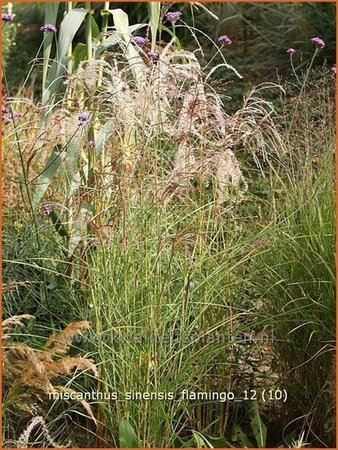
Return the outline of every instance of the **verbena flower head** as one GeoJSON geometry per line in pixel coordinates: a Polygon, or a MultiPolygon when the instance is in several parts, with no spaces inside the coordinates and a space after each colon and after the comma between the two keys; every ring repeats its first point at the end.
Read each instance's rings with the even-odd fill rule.
{"type": "Polygon", "coordinates": [[[292,55],[297,52],[296,51],[294,48],[288,48],[286,52],[291,55],[292,55]]]}
{"type": "Polygon", "coordinates": [[[178,11],[170,11],[165,14],[166,19],[174,23],[180,19],[182,15],[182,13],[178,11]]]}
{"type": "Polygon", "coordinates": [[[331,68],[331,72],[334,74],[336,74],[336,64],[334,64],[331,68]]]}
{"type": "Polygon", "coordinates": [[[313,44],[318,48],[323,48],[325,47],[325,43],[324,40],[319,37],[315,37],[311,38],[312,45],[313,44]]]}
{"type": "Polygon", "coordinates": [[[15,17],[15,14],[9,13],[2,13],[2,21],[5,22],[9,22],[14,21],[15,17]]]}
{"type": "Polygon", "coordinates": [[[50,215],[51,214],[53,210],[51,205],[47,203],[46,203],[42,205],[42,210],[46,215],[50,215]]]}
{"type": "Polygon", "coordinates": [[[95,146],[95,142],[92,140],[91,139],[88,143],[88,145],[90,148],[94,148],[95,146]]]}
{"type": "Polygon", "coordinates": [[[78,119],[78,124],[79,126],[83,126],[88,123],[89,119],[89,113],[87,112],[83,112],[79,114],[78,119]]]}
{"type": "Polygon", "coordinates": [[[46,24],[40,27],[40,31],[41,31],[45,33],[50,32],[55,33],[57,30],[55,26],[51,24],[46,24]]]}
{"type": "Polygon", "coordinates": [[[148,38],[146,38],[139,36],[135,36],[131,38],[131,42],[134,44],[139,45],[137,46],[142,46],[146,45],[150,42],[148,38]]]}
{"type": "Polygon", "coordinates": [[[154,59],[154,60],[159,58],[159,56],[158,52],[154,51],[149,51],[148,54],[149,58],[154,59]]]}
{"type": "Polygon", "coordinates": [[[222,44],[223,45],[230,45],[232,44],[232,40],[229,36],[225,35],[222,35],[218,37],[218,42],[222,44]]]}

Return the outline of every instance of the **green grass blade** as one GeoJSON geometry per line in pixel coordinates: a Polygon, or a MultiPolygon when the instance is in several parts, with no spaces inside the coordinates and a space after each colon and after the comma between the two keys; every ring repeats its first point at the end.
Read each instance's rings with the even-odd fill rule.
{"type": "Polygon", "coordinates": [[[150,22],[151,36],[151,50],[154,51],[156,42],[160,16],[161,6],[160,2],[151,2],[149,3],[148,4],[148,10],[150,22]]]}
{"type": "Polygon", "coordinates": [[[74,9],[67,14],[61,23],[57,51],[58,58],[51,66],[48,72],[46,83],[46,88],[43,94],[42,103],[45,105],[50,104],[54,95],[62,81],[62,76],[65,72],[67,60],[67,54],[70,46],[79,28],[83,22],[87,14],[86,9],[80,8],[82,9],[74,9]]]}
{"type": "Polygon", "coordinates": [[[43,173],[39,176],[38,181],[37,187],[36,187],[32,201],[33,209],[36,210],[52,179],[61,165],[60,149],[57,145],[53,151],[46,163],[43,173]]]}
{"type": "Polygon", "coordinates": [[[140,448],[140,444],[135,432],[133,428],[130,424],[126,419],[125,419],[120,422],[119,427],[119,432],[120,448],[140,448]]]}
{"type": "MultiPolygon", "coordinates": [[[[43,75],[42,88],[44,93],[47,76],[49,64],[49,60],[54,36],[53,33],[46,33],[44,41],[43,56],[44,60],[43,65],[43,75]]],[[[55,3],[49,3],[45,5],[45,24],[51,24],[55,25],[56,23],[60,3],[59,2],[55,3]]]]}
{"type": "Polygon", "coordinates": [[[257,401],[253,401],[250,405],[249,407],[250,423],[256,441],[259,448],[264,448],[266,443],[267,431],[266,425],[264,424],[262,420],[258,409],[258,405],[257,401]]]}
{"type": "Polygon", "coordinates": [[[136,80],[140,80],[143,79],[143,68],[144,64],[141,58],[136,50],[132,44],[130,43],[131,35],[130,36],[131,31],[129,25],[129,19],[127,14],[123,10],[119,9],[115,9],[113,10],[109,10],[110,14],[112,14],[116,30],[120,35],[126,46],[126,56],[130,65],[131,65],[136,80]]]}

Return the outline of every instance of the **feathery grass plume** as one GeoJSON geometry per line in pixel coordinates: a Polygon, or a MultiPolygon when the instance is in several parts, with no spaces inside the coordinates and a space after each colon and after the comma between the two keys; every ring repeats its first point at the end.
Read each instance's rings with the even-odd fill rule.
{"type": "Polygon", "coordinates": [[[7,319],[3,320],[2,325],[2,340],[10,339],[12,335],[12,328],[17,325],[22,326],[23,326],[22,320],[27,320],[32,319],[35,317],[34,316],[27,314],[22,314],[24,315],[13,316],[7,319]]]}
{"type": "Polygon", "coordinates": [[[43,435],[47,442],[50,447],[55,448],[66,448],[69,446],[63,446],[58,443],[54,441],[50,434],[46,425],[45,419],[41,416],[36,416],[29,422],[26,429],[22,433],[19,437],[14,448],[28,448],[30,442],[30,438],[32,433],[38,426],[42,428],[43,435]]]}
{"type": "Polygon", "coordinates": [[[31,319],[35,317],[33,316],[28,314],[25,314],[21,315],[13,316],[7,319],[3,320],[2,325],[3,332],[7,332],[11,330],[12,327],[16,325],[21,325],[22,327],[22,321],[26,319],[31,319]]]}
{"type": "MultiPolygon", "coordinates": [[[[31,416],[36,409],[35,405],[39,405],[49,394],[68,391],[75,394],[77,391],[68,386],[54,386],[53,381],[61,376],[66,376],[77,370],[81,373],[91,371],[96,377],[98,373],[94,361],[80,355],[74,356],[63,355],[70,349],[71,344],[75,337],[81,335],[83,331],[89,329],[89,323],[85,321],[71,324],[63,330],[48,339],[42,350],[37,350],[24,343],[14,342],[8,339],[9,329],[16,324],[21,324],[21,320],[32,318],[29,314],[10,318],[4,321],[4,326],[6,333],[6,340],[3,345],[3,355],[4,367],[3,371],[4,383],[5,405],[6,410],[14,408],[31,416]],[[24,395],[21,393],[24,388],[24,395]]],[[[96,423],[95,417],[89,403],[75,395],[75,401],[79,402],[86,411],[91,419],[96,423]]],[[[23,441],[30,436],[31,432],[35,427],[32,421],[18,441],[23,441]]]]}
{"type": "Polygon", "coordinates": [[[67,327],[48,339],[46,343],[44,348],[46,352],[50,354],[65,353],[69,350],[70,346],[73,341],[75,337],[79,336],[86,330],[90,329],[90,323],[87,321],[79,321],[81,322],[76,322],[69,325],[67,327]]]}
{"type": "MultiPolygon", "coordinates": [[[[152,62],[145,53],[142,60],[144,77],[136,83],[132,76],[132,64],[124,65],[124,53],[114,52],[107,61],[92,61],[80,64],[79,69],[67,81],[68,86],[74,90],[79,87],[85,90],[89,104],[95,105],[101,124],[109,122],[114,133],[114,147],[119,147],[120,155],[109,155],[117,161],[121,177],[126,177],[133,186],[133,180],[138,174],[137,166],[147,169],[148,173],[143,173],[149,180],[156,164],[157,168],[158,185],[178,195],[181,190],[189,188],[190,183],[189,179],[193,176],[203,178],[203,172],[208,164],[207,171],[216,178],[218,186],[216,195],[218,204],[229,201],[228,191],[230,187],[240,195],[247,189],[233,147],[241,141],[246,150],[253,153],[258,165],[260,156],[266,159],[268,155],[281,145],[281,141],[272,119],[273,106],[258,95],[265,89],[270,89],[277,86],[270,83],[253,89],[246,98],[243,108],[233,116],[226,114],[222,97],[211,87],[213,69],[206,73],[202,68],[195,54],[184,50],[176,50],[171,40],[163,49],[159,49],[157,63],[152,62]],[[144,149],[152,147],[158,139],[168,144],[173,141],[177,143],[177,150],[172,162],[166,173],[160,170],[161,159],[148,160],[149,154],[144,149]],[[92,89],[98,73],[100,73],[100,91],[92,89]],[[220,170],[215,171],[216,162],[222,160],[222,151],[223,159],[220,170]],[[269,145],[269,141],[276,141],[274,146],[269,145]]],[[[107,183],[113,188],[116,181],[114,174],[110,176],[105,172],[107,183]]]]}
{"type": "MultiPolygon", "coordinates": [[[[39,284],[39,282],[37,280],[36,282],[27,280],[28,281],[15,281],[8,283],[3,283],[2,288],[3,292],[10,292],[15,290],[20,287],[28,287],[35,284],[39,284]]],[[[14,318],[13,317],[9,319],[6,320],[10,320],[14,318]]]]}

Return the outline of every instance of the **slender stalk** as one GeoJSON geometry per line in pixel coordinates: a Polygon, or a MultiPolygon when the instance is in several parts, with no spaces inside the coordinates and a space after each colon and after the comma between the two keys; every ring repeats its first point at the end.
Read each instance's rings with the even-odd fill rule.
{"type": "MultiPolygon", "coordinates": [[[[68,73],[72,75],[73,69],[73,63],[72,59],[73,53],[73,47],[72,43],[71,43],[68,50],[67,56],[69,59],[67,65],[68,73]]],[[[72,93],[70,89],[68,89],[67,96],[67,107],[69,110],[72,106],[72,93]]],[[[66,14],[68,14],[72,11],[73,7],[73,6],[72,2],[67,2],[67,5],[66,14]]]]}
{"type": "MultiPolygon", "coordinates": [[[[104,13],[103,15],[102,24],[102,28],[103,36],[102,41],[106,40],[105,39],[105,33],[107,33],[108,29],[109,18],[109,14],[108,13],[104,13]]],[[[110,2],[108,1],[109,2],[104,2],[104,11],[108,11],[110,7],[110,2]]]]}
{"type": "MultiPolygon", "coordinates": [[[[110,9],[109,8],[110,6],[110,2],[105,2],[104,5],[104,9],[101,13],[103,17],[102,18],[102,32],[101,43],[102,43],[106,40],[107,30],[108,32],[109,17],[109,13],[105,12],[110,9]]],[[[101,66],[99,70],[99,75],[97,85],[99,88],[102,84],[103,69],[101,66]]],[[[103,55],[100,59],[104,59],[103,55]]]]}
{"type": "Polygon", "coordinates": [[[93,57],[92,38],[91,16],[92,13],[91,8],[91,2],[85,2],[85,9],[87,10],[87,14],[85,20],[85,35],[86,39],[87,55],[87,61],[91,61],[93,57]]]}
{"type": "Polygon", "coordinates": [[[309,75],[313,65],[315,59],[318,52],[318,48],[316,48],[306,72],[306,74],[303,82],[302,83],[298,99],[295,105],[291,119],[288,126],[288,135],[289,135],[293,125],[295,117],[299,107],[301,101],[302,95],[306,87],[308,81],[309,75]]]}
{"type": "MultiPolygon", "coordinates": [[[[30,212],[32,216],[34,229],[36,237],[36,242],[39,255],[42,262],[43,256],[42,247],[40,239],[38,223],[34,209],[30,190],[29,185],[28,176],[19,137],[17,129],[15,125],[15,119],[13,109],[10,104],[9,108],[14,127],[15,139],[18,148],[19,156],[20,163],[22,172],[22,177],[30,212]]],[[[43,283],[40,290],[42,304],[45,305],[47,298],[47,280],[45,272],[42,266],[42,271],[43,283]]],[[[7,93],[9,92],[9,88],[6,73],[3,66],[3,78],[7,93]]],[[[24,197],[22,201],[25,201],[24,197]]]]}
{"type": "MultiPolygon", "coordinates": [[[[36,65],[32,64],[28,73],[24,81],[16,95],[18,97],[20,96],[26,85],[30,77],[35,66],[36,65]]],[[[38,50],[35,58],[34,61],[38,61],[38,57],[44,45],[45,39],[46,41],[46,36],[44,36],[44,38],[38,50]]]]}

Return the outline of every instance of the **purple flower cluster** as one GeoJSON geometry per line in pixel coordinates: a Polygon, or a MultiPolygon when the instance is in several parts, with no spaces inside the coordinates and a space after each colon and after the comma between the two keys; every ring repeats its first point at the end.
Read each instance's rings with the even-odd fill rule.
{"type": "Polygon", "coordinates": [[[79,114],[78,119],[78,125],[79,127],[83,126],[87,124],[89,120],[89,113],[87,112],[83,112],[79,114]]]}
{"type": "Polygon", "coordinates": [[[139,46],[144,46],[148,44],[150,42],[148,38],[146,38],[139,36],[135,36],[131,38],[131,42],[139,46]]]}
{"type": "MultiPolygon", "coordinates": [[[[318,37],[315,37],[311,38],[311,43],[317,48],[323,48],[325,47],[325,43],[323,39],[317,36],[318,37]]],[[[291,47],[287,49],[286,52],[292,56],[297,51],[293,48],[291,47]]]]}
{"type": "Polygon", "coordinates": [[[57,31],[56,27],[52,24],[46,24],[40,27],[40,31],[44,32],[45,33],[49,32],[54,33],[57,31]]]}
{"type": "Polygon", "coordinates": [[[166,19],[173,23],[181,19],[182,13],[178,11],[170,11],[165,14],[166,19]]]}
{"type": "Polygon", "coordinates": [[[51,205],[48,203],[46,203],[42,205],[42,210],[46,215],[50,215],[51,214],[53,210],[51,205]]]}
{"type": "Polygon", "coordinates": [[[225,35],[222,35],[218,37],[218,42],[223,45],[231,45],[233,41],[232,40],[229,36],[225,35]]]}
{"type": "Polygon", "coordinates": [[[331,72],[334,74],[336,74],[336,64],[334,64],[331,68],[331,72]]]}
{"type": "Polygon", "coordinates": [[[149,58],[153,60],[157,60],[159,57],[159,56],[158,52],[154,51],[149,51],[148,54],[149,58]]]}
{"type": "Polygon", "coordinates": [[[9,22],[14,21],[15,17],[15,14],[9,13],[2,13],[2,21],[6,23],[9,22]]]}
{"type": "Polygon", "coordinates": [[[325,47],[325,43],[323,39],[319,37],[315,37],[311,38],[312,45],[313,44],[318,48],[323,48],[325,47]]]}

